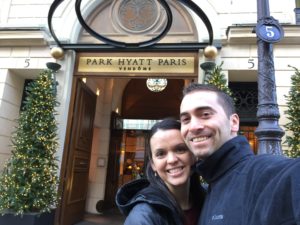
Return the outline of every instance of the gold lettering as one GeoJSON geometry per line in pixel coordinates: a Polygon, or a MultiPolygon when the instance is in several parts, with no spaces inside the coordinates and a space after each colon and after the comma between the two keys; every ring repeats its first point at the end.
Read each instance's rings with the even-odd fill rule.
{"type": "Polygon", "coordinates": [[[112,59],[95,58],[94,58],[87,58],[86,61],[86,65],[113,65],[112,63],[112,59]]]}
{"type": "Polygon", "coordinates": [[[107,65],[114,65],[112,63],[112,59],[107,59],[107,65]]]}
{"type": "Polygon", "coordinates": [[[134,59],[132,65],[139,65],[138,62],[138,60],[134,59]]]}
{"type": "Polygon", "coordinates": [[[151,65],[152,59],[147,59],[148,63],[148,65],[151,65]]]}
{"type": "Polygon", "coordinates": [[[119,59],[118,61],[118,65],[124,65],[125,63],[125,59],[119,59]]]}
{"type": "Polygon", "coordinates": [[[160,59],[162,58],[158,59],[158,65],[161,66],[174,66],[187,65],[187,63],[186,59],[179,59],[181,58],[177,59],[172,58],[170,59],[160,59]]]}
{"type": "Polygon", "coordinates": [[[154,73],[161,74],[178,74],[185,73],[192,74],[196,74],[197,70],[195,72],[195,62],[193,56],[180,56],[182,55],[166,56],[152,53],[147,55],[149,56],[135,57],[130,54],[129,56],[125,55],[126,56],[116,56],[115,54],[106,56],[102,54],[94,56],[79,57],[78,72],[83,73],[92,72],[96,72],[100,74],[114,73],[119,71],[120,72],[130,73],[134,72],[137,77],[146,72],[150,74],[154,73]]]}

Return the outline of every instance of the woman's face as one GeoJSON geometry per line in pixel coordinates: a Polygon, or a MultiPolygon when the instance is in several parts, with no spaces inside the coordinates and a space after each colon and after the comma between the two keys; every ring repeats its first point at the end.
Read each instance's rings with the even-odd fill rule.
{"type": "Polygon", "coordinates": [[[152,168],[161,178],[166,184],[171,191],[177,187],[188,183],[191,171],[191,166],[194,162],[194,158],[191,152],[187,147],[181,135],[180,130],[173,129],[171,130],[159,130],[151,137],[150,142],[151,152],[152,156],[152,160],[151,164],[152,168]]]}

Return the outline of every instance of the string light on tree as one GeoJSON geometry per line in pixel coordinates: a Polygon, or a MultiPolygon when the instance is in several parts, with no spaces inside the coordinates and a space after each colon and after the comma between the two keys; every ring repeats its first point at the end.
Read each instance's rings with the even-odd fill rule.
{"type": "Polygon", "coordinates": [[[284,142],[288,144],[289,149],[284,151],[284,153],[288,156],[293,158],[300,157],[300,101],[299,103],[300,95],[300,72],[298,68],[292,67],[293,68],[295,72],[291,77],[291,81],[292,85],[289,92],[289,95],[286,95],[287,105],[288,109],[285,112],[289,121],[285,126],[286,130],[289,131],[286,136],[286,141],[284,142]]]}
{"type": "Polygon", "coordinates": [[[204,82],[205,83],[213,85],[217,87],[221,90],[225,92],[231,96],[233,95],[231,90],[229,88],[227,84],[227,80],[225,77],[224,73],[222,73],[222,69],[223,61],[219,66],[215,66],[212,70],[207,72],[204,82]]]}
{"type": "Polygon", "coordinates": [[[55,118],[55,108],[58,104],[56,100],[56,95],[53,90],[54,80],[53,82],[51,71],[47,70],[41,72],[37,79],[28,85],[26,89],[28,95],[18,121],[18,126],[15,132],[12,136],[12,143],[13,147],[12,156],[8,161],[4,168],[2,176],[0,178],[0,213],[4,213],[7,209],[17,214],[22,214],[26,212],[44,212],[49,211],[57,205],[58,196],[57,193],[57,180],[58,182],[57,171],[58,166],[55,154],[58,146],[57,139],[57,126],[55,118]]]}

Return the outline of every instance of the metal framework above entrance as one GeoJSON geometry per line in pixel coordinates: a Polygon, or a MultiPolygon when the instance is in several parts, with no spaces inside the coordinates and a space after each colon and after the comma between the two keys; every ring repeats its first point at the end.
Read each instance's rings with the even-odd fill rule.
{"type": "Polygon", "coordinates": [[[209,45],[212,45],[214,37],[211,23],[209,19],[203,10],[196,4],[190,0],[178,0],[176,1],[188,8],[198,16],[203,22],[207,30],[209,38],[207,42],[178,43],[157,43],[167,35],[170,30],[173,20],[173,15],[169,5],[168,1],[164,0],[153,0],[153,2],[157,1],[164,10],[166,14],[166,18],[167,22],[163,30],[154,37],[149,40],[144,41],[135,43],[130,43],[118,41],[109,38],[97,32],[87,24],[81,13],[81,0],[75,0],[75,6],[76,16],[79,22],[86,32],[93,37],[105,44],[81,43],[62,43],[56,35],[53,28],[52,21],[54,13],[63,0],[54,0],[49,10],[48,15],[48,26],[51,34],[57,46],[65,50],[75,50],[76,52],[89,51],[91,52],[96,51],[146,51],[162,51],[195,50],[203,49],[209,45]]]}

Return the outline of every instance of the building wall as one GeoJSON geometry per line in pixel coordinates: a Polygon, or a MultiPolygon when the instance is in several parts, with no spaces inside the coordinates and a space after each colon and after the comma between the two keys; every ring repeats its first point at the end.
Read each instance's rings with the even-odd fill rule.
{"type": "MultiPolygon", "coordinates": [[[[10,138],[16,124],[14,120],[18,118],[24,79],[36,77],[40,70],[46,68],[45,63],[57,61],[63,66],[57,74],[58,85],[58,98],[61,104],[58,109],[59,141],[58,158],[62,159],[68,117],[75,56],[73,52],[65,52],[64,59],[56,60],[51,57],[50,48],[55,44],[49,34],[47,26],[47,16],[49,8],[54,0],[1,0],[0,15],[0,143],[0,170],[5,160],[10,156],[11,149],[10,138]]],[[[222,48],[219,53],[217,63],[224,61],[223,68],[229,79],[241,80],[256,80],[257,64],[256,36],[251,32],[257,20],[256,7],[256,1],[236,0],[210,0],[201,2],[200,6],[207,14],[213,26],[215,35],[215,41],[222,44],[222,48]],[[249,61],[254,58],[255,67],[249,70],[249,61]],[[236,76],[236,73],[241,73],[241,76],[236,76]],[[250,28],[243,27],[248,24],[250,28]]],[[[95,91],[97,87],[101,90],[97,103],[91,165],[89,180],[89,189],[87,207],[87,211],[95,213],[95,205],[97,201],[104,198],[106,173],[109,144],[109,124],[111,111],[121,107],[121,101],[122,91],[126,84],[126,80],[107,79],[97,82],[97,86],[92,82],[87,84],[95,91]],[[98,159],[104,159],[105,165],[98,165],[98,159]]],[[[299,29],[293,30],[285,26],[286,39],[274,46],[274,59],[277,90],[277,97],[281,115],[279,123],[282,127],[286,122],[284,114],[286,107],[284,95],[288,93],[290,85],[290,77],[293,73],[292,69],[287,66],[290,65],[300,68],[299,29]]],[[[59,38],[67,42],[75,42],[79,40],[90,40],[81,35],[81,29],[76,18],[74,7],[75,0],[63,2],[55,13],[53,20],[53,26],[59,38]]],[[[271,14],[283,24],[295,24],[294,7],[295,9],[295,0],[286,0],[283,5],[277,0],[269,0],[271,14]]],[[[82,1],[83,15],[88,16],[99,5],[104,1],[86,1],[82,1]]],[[[197,35],[200,41],[207,39],[207,33],[203,25],[196,16],[192,15],[198,31],[197,35]]],[[[167,40],[176,41],[176,35],[167,40]]],[[[200,51],[200,64],[204,60],[200,51]]],[[[200,71],[199,77],[204,74],[200,71]]]]}
{"type": "Polygon", "coordinates": [[[23,86],[24,79],[20,76],[14,75],[6,69],[0,69],[0,105],[1,109],[6,108],[0,111],[0,121],[1,125],[0,132],[0,141],[1,145],[0,150],[0,166],[2,170],[2,168],[6,159],[8,159],[11,153],[11,145],[10,138],[11,138],[10,134],[14,131],[17,124],[16,120],[18,117],[18,112],[20,108],[20,104],[22,96],[23,86]]]}

